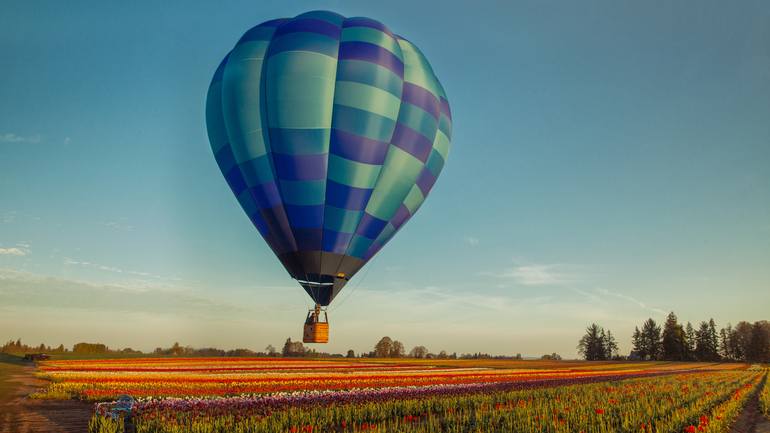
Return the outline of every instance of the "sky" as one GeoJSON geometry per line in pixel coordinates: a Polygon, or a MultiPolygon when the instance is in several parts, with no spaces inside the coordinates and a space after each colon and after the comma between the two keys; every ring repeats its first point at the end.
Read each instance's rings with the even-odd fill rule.
{"type": "Polygon", "coordinates": [[[575,347],[586,326],[594,321],[612,331],[627,354],[633,329],[649,317],[662,321],[670,310],[693,324],[713,317],[719,325],[770,318],[770,25],[770,4],[761,0],[736,2],[727,7],[718,1],[650,2],[591,1],[443,2],[388,1],[70,2],[10,0],[0,19],[0,340],[20,338],[30,343],[64,344],[91,341],[146,350],[173,344],[261,349],[299,338],[310,299],[283,269],[235,201],[211,154],[203,118],[206,90],[217,64],[245,30],[261,22],[317,9],[378,19],[422,49],[446,90],[453,112],[452,152],[442,174],[422,209],[350,283],[330,307],[331,342],[319,350],[368,352],[383,335],[434,351],[577,356],[575,347]]]}

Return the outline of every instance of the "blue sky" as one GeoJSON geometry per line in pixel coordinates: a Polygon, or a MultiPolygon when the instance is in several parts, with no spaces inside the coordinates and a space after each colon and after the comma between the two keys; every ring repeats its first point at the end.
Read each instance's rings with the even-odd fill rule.
{"type": "Polygon", "coordinates": [[[540,354],[555,351],[571,358],[583,328],[594,320],[615,332],[625,353],[634,325],[672,310],[694,322],[714,317],[718,323],[766,319],[770,310],[770,50],[770,5],[751,0],[725,7],[716,2],[476,2],[248,2],[197,4],[190,2],[10,2],[0,20],[0,337],[70,344],[83,340],[148,349],[178,341],[197,346],[260,348],[299,336],[309,299],[287,275],[234,200],[210,154],[203,109],[208,83],[219,61],[245,30],[259,22],[319,8],[378,19],[422,48],[447,91],[453,112],[453,149],[444,172],[421,211],[347,287],[331,307],[331,351],[369,350],[382,334],[436,351],[540,354]]]}

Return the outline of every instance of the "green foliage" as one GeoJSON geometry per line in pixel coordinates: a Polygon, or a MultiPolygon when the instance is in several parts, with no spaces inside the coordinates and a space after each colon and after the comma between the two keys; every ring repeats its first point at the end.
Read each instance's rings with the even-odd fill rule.
{"type": "Polygon", "coordinates": [[[641,332],[637,327],[632,338],[634,347],[633,350],[635,357],[644,360],[659,360],[662,354],[661,327],[651,318],[644,323],[641,332]]]}
{"type": "Polygon", "coordinates": [[[765,373],[765,379],[763,388],[759,396],[759,401],[760,407],[765,416],[770,417],[770,381],[768,375],[770,375],[770,371],[765,373]]]}
{"type": "Polygon", "coordinates": [[[610,360],[616,357],[618,352],[618,346],[611,332],[594,323],[587,328],[586,332],[579,342],[577,347],[578,351],[585,359],[590,361],[605,360],[610,360]]]}
{"type": "Polygon", "coordinates": [[[689,358],[687,337],[685,329],[679,323],[675,314],[672,311],[668,316],[663,328],[662,339],[662,356],[664,360],[679,361],[684,361],[689,358]]]}

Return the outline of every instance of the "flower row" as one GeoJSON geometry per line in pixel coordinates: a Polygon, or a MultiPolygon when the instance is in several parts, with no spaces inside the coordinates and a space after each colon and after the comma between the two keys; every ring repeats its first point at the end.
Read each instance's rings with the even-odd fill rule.
{"type": "Polygon", "coordinates": [[[320,373],[311,377],[284,375],[276,377],[233,375],[214,375],[190,377],[186,375],[156,377],[139,375],[106,377],[100,373],[90,377],[81,375],[73,377],[66,374],[46,373],[53,380],[46,389],[34,396],[38,398],[75,398],[89,400],[104,400],[113,399],[122,394],[128,394],[137,397],[229,396],[245,394],[260,394],[293,391],[318,390],[343,390],[357,388],[373,388],[486,383],[498,383],[502,384],[549,380],[554,381],[596,377],[602,380],[612,377],[658,374],[654,371],[627,370],[623,371],[537,372],[523,373],[519,371],[493,370],[460,370],[434,371],[429,369],[418,372],[391,372],[384,374],[342,374],[320,373]]]}
{"type": "MultiPolygon", "coordinates": [[[[139,402],[134,406],[133,421],[139,433],[173,433],[191,431],[203,433],[324,432],[358,432],[362,431],[395,432],[407,431],[419,433],[481,431],[490,432],[603,433],[612,431],[675,432],[703,431],[723,433],[752,390],[760,383],[763,373],[745,372],[709,372],[628,379],[623,376],[605,377],[601,383],[599,377],[507,383],[444,385],[330,392],[316,392],[209,399],[152,399],[139,402]]],[[[120,419],[114,420],[96,413],[92,420],[90,433],[119,431],[120,419]]]]}

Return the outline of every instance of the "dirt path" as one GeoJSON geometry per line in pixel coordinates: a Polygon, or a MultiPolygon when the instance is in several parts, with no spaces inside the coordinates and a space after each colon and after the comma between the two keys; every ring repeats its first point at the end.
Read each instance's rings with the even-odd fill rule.
{"type": "Polygon", "coordinates": [[[47,383],[34,377],[35,368],[30,365],[8,362],[0,358],[0,379],[3,383],[0,393],[0,433],[82,433],[86,432],[92,409],[91,404],[75,401],[64,401],[34,400],[26,397],[47,383]]]}
{"type": "Polygon", "coordinates": [[[730,433],[770,433],[770,419],[766,418],[761,412],[759,406],[759,392],[761,389],[761,385],[749,399],[743,411],[739,416],[735,424],[732,428],[730,433]]]}

